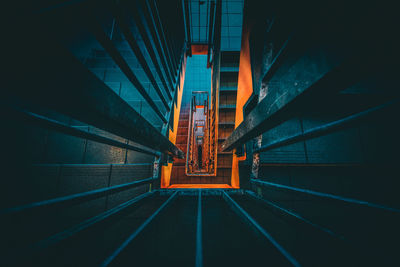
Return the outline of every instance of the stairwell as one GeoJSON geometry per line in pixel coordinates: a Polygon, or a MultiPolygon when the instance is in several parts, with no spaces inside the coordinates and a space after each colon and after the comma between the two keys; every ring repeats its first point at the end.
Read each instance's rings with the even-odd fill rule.
{"type": "MultiPolygon", "coordinates": [[[[231,184],[232,170],[232,152],[222,152],[219,145],[231,134],[235,126],[235,120],[236,98],[239,62],[239,52],[222,52],[221,57],[220,82],[219,94],[218,137],[217,176],[186,176],[185,169],[186,158],[182,159],[174,159],[171,177],[171,184],[173,188],[174,185],[195,184],[208,184],[227,185],[228,188],[231,184]]],[[[178,131],[176,145],[186,156],[187,150],[189,116],[190,106],[188,102],[186,105],[181,107],[178,126],[178,131]]]]}
{"type": "MultiPolygon", "coordinates": [[[[183,159],[175,159],[173,165],[171,177],[171,185],[177,184],[181,185],[182,184],[225,184],[230,185],[230,174],[228,168],[220,168],[218,165],[217,176],[186,176],[185,171],[186,157],[183,159]]],[[[187,150],[188,131],[189,117],[189,110],[190,106],[188,105],[181,108],[181,111],[179,119],[177,140],[176,142],[176,146],[183,151],[186,156],[187,150]]]]}
{"type": "Polygon", "coordinates": [[[7,40],[2,64],[6,67],[2,119],[4,127],[0,214],[0,266],[123,266],[230,266],[306,266],[400,266],[399,248],[400,232],[400,188],[398,167],[400,146],[398,71],[400,44],[395,40],[397,9],[389,5],[349,2],[344,6],[300,2],[289,5],[281,1],[249,1],[232,0],[226,1],[134,0],[130,1],[63,1],[63,5],[40,0],[24,7],[23,16],[13,16],[3,36],[7,40]],[[211,159],[217,171],[215,176],[185,176],[186,157],[190,119],[190,99],[195,91],[207,91],[211,97],[213,142],[211,159]],[[239,75],[239,52],[227,50],[241,49],[239,75]]]}

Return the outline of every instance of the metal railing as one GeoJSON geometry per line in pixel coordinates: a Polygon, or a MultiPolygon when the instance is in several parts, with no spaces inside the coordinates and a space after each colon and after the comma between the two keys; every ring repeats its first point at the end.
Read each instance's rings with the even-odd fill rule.
{"type": "Polygon", "coordinates": [[[316,197],[329,199],[357,205],[366,206],[371,208],[375,208],[387,211],[396,213],[400,213],[400,209],[395,208],[362,200],[355,199],[347,197],[340,196],[332,194],[325,193],[312,190],[295,187],[264,181],[257,179],[251,179],[251,183],[264,187],[277,189],[279,190],[283,190],[309,195],[316,196],[316,197]]]}
{"type": "Polygon", "coordinates": [[[41,210],[45,210],[52,209],[74,205],[91,200],[100,198],[107,195],[113,194],[146,184],[154,182],[158,178],[150,177],[148,178],[131,182],[94,190],[61,197],[35,202],[20,206],[8,208],[0,211],[0,216],[7,216],[12,215],[19,214],[23,212],[29,212],[41,210]]]}
{"type": "Polygon", "coordinates": [[[206,63],[211,67],[212,73],[211,96],[210,107],[210,149],[211,153],[210,160],[210,165],[214,170],[214,175],[218,174],[217,173],[218,143],[218,130],[219,108],[220,73],[221,51],[221,42],[222,8],[222,0],[217,0],[215,4],[216,5],[212,4],[211,8],[214,12],[213,26],[212,33],[212,46],[209,46],[208,57],[209,61],[211,57],[211,62],[206,63]]]}
{"type": "MultiPolygon", "coordinates": [[[[246,151],[241,177],[241,185],[256,192],[246,191],[248,196],[291,221],[296,221],[318,230],[321,235],[330,236],[335,242],[363,246],[360,236],[352,236],[351,232],[358,229],[343,230],[335,224],[342,214],[345,224],[354,223],[353,227],[359,227],[358,216],[364,212],[373,218],[363,220],[379,220],[382,225],[393,231],[400,212],[393,186],[395,177],[387,174],[385,168],[392,170],[396,164],[394,156],[398,154],[395,148],[385,148],[397,144],[393,123],[396,119],[400,99],[397,93],[381,85],[396,83],[391,77],[395,63],[392,56],[398,52],[382,41],[391,39],[390,31],[382,35],[380,30],[373,31],[377,37],[366,45],[362,35],[373,36],[370,31],[362,33],[347,27],[354,19],[330,29],[325,26],[332,22],[330,18],[325,19],[318,18],[321,24],[315,25],[313,14],[309,14],[313,24],[303,24],[295,17],[285,17],[286,7],[270,17],[261,15],[262,19],[256,21],[258,4],[249,2],[243,18],[249,17],[248,39],[241,42],[248,41],[250,69],[243,68],[245,77],[251,79],[253,93],[243,114],[244,120],[222,144],[223,152],[238,149],[246,151]],[[322,156],[332,167],[333,173],[320,173],[313,166],[323,158],[308,158],[308,152],[312,156],[329,153],[323,148],[328,148],[335,152],[332,157],[322,156]],[[311,118],[311,124],[331,117],[335,119],[307,129],[303,129],[303,118],[311,118]],[[307,167],[306,171],[297,173],[287,169],[292,163],[307,167]],[[318,210],[330,213],[330,224],[318,219],[318,210]],[[260,169],[266,161],[277,167],[271,173],[268,168],[260,169]],[[344,162],[354,164],[343,170],[338,168],[344,162]],[[354,157],[356,162],[363,161],[361,168],[355,168],[354,157]],[[293,127],[296,119],[300,119],[299,128],[293,127]],[[339,150],[347,153],[338,160],[339,150]],[[351,148],[358,152],[357,156],[350,155],[351,148]],[[342,130],[343,135],[327,136],[342,130]],[[289,146],[303,141],[305,146],[289,146]],[[343,147],[331,149],[336,142],[343,147]],[[358,35],[351,41],[347,38],[353,35],[358,35]],[[380,141],[387,135],[389,141],[380,141]],[[312,140],[323,136],[327,139],[312,140]],[[318,38],[310,38],[318,32],[318,38]],[[377,55],[370,51],[382,51],[377,55]],[[373,144],[366,143],[365,136],[373,144]],[[304,155],[304,159],[299,159],[298,155],[304,155]],[[388,175],[392,180],[381,177],[388,175]],[[389,156],[381,151],[388,151],[389,156]]],[[[251,223],[251,218],[225,196],[234,207],[251,223]]],[[[370,18],[360,16],[360,25],[365,25],[370,18]]],[[[385,21],[381,28],[392,28],[385,21]]],[[[371,229],[376,226],[371,222],[371,229]]]]}
{"type": "MultiPolygon", "coordinates": [[[[157,4],[152,0],[145,0],[132,3],[111,1],[98,3],[95,8],[91,8],[91,1],[84,1],[75,4],[46,8],[27,15],[30,19],[28,27],[21,29],[21,33],[25,33],[29,36],[34,33],[29,31],[29,27],[34,27],[41,30],[35,33],[34,42],[26,52],[31,57],[35,57],[30,61],[35,62],[36,58],[41,58],[40,70],[34,67],[26,80],[26,84],[17,83],[5,93],[5,101],[12,105],[20,106],[27,110],[24,115],[15,111],[15,116],[54,130],[118,147],[124,148],[159,157],[158,151],[176,157],[183,157],[183,153],[141,115],[116,94],[112,90],[109,86],[99,79],[70,52],[66,49],[47,32],[48,19],[53,17],[55,12],[64,12],[70,14],[67,18],[78,17],[83,26],[92,34],[153,111],[163,123],[167,124],[173,101],[171,93],[177,85],[176,75],[180,70],[182,59],[181,55],[175,55],[180,58],[172,58],[169,45],[165,40],[170,38],[164,34],[164,25],[160,21],[160,15],[157,9],[157,4]],[[167,113],[163,112],[143,84],[111,39],[105,32],[96,15],[105,10],[110,11],[131,49],[152,85],[167,113]],[[125,144],[108,138],[78,130],[58,122],[31,112],[26,107],[36,106],[44,107],[142,145],[156,151],[125,144]],[[134,36],[132,29],[133,24],[138,30],[147,51],[165,90],[162,92],[151,69],[150,64],[146,61],[143,49],[138,47],[138,36],[134,36]],[[164,74],[161,70],[161,64],[164,68],[169,85],[165,81],[164,74]],[[152,43],[156,44],[157,51],[154,50],[152,43]],[[36,90],[30,90],[33,85],[36,90]],[[29,84],[29,80],[36,81],[29,84]],[[138,13],[137,8],[143,11],[138,13]],[[166,63],[167,57],[170,62],[166,63]]],[[[172,37],[180,41],[184,44],[184,35],[172,37]]]]}
{"type": "Polygon", "coordinates": [[[129,237],[102,262],[101,266],[109,266],[118,255],[136,238],[154,219],[157,216],[168,206],[177,195],[179,191],[175,191],[162,205],[135,230],[129,237]]]}
{"type": "Polygon", "coordinates": [[[141,201],[147,199],[155,194],[156,191],[152,191],[140,195],[121,204],[86,220],[63,231],[57,233],[47,238],[41,240],[28,247],[26,250],[27,255],[32,255],[41,251],[49,247],[54,246],[71,238],[85,231],[89,230],[93,227],[105,224],[113,219],[119,215],[126,210],[135,205],[141,201]]]}
{"type": "Polygon", "coordinates": [[[19,109],[15,107],[8,107],[9,111],[14,117],[19,119],[24,122],[33,124],[33,125],[42,127],[80,138],[85,138],[96,142],[134,151],[149,155],[152,155],[159,159],[160,153],[136,146],[125,143],[106,137],[85,131],[79,129],[46,117],[27,111],[19,109]]]}
{"type": "Polygon", "coordinates": [[[262,146],[254,150],[254,153],[258,153],[267,151],[273,149],[288,145],[302,141],[314,138],[328,134],[349,127],[353,127],[357,125],[354,123],[360,123],[364,120],[371,116],[377,115],[375,113],[381,112],[390,107],[398,103],[400,101],[396,100],[386,103],[366,110],[349,116],[342,119],[331,122],[308,130],[303,133],[296,134],[282,139],[277,140],[262,146]]]}
{"type": "MultiPolygon", "coordinates": [[[[110,251],[108,255],[103,255],[101,266],[108,266],[118,262],[122,258],[127,255],[122,255],[135,241],[138,242],[138,237],[156,221],[180,195],[186,197],[190,196],[197,197],[197,210],[195,217],[196,222],[193,226],[196,233],[194,250],[194,261],[196,266],[200,267],[204,265],[203,255],[203,225],[208,225],[203,223],[203,211],[202,204],[209,196],[215,199],[215,196],[220,196],[219,200],[227,202],[227,206],[239,217],[229,217],[236,219],[241,219],[249,229],[253,230],[261,240],[270,245],[270,249],[275,250],[274,254],[292,266],[301,266],[304,260],[301,256],[299,263],[298,259],[299,255],[295,253],[294,248],[282,239],[276,237],[276,229],[272,228],[270,233],[266,227],[268,219],[261,217],[253,217],[254,211],[248,210],[248,205],[242,206],[242,203],[246,203],[248,200],[256,201],[251,206],[257,206],[255,204],[261,204],[257,208],[259,212],[265,211],[265,207],[274,214],[284,219],[288,222],[290,227],[304,226],[309,228],[304,228],[312,231],[317,234],[321,234],[328,242],[334,241],[339,246],[347,244],[348,240],[327,228],[316,224],[299,214],[284,208],[272,202],[263,199],[257,196],[252,191],[234,190],[212,190],[192,189],[184,190],[157,190],[140,195],[99,214],[84,220],[68,228],[37,241],[18,251],[18,255],[24,255],[24,257],[16,258],[11,259],[13,263],[19,263],[47,252],[59,245],[72,240],[78,236],[82,238],[84,233],[88,232],[94,228],[99,229],[114,222],[132,208],[136,208],[145,201],[155,196],[159,196],[165,198],[157,208],[144,218],[142,223],[133,229],[131,233],[125,237],[110,251]]],[[[175,221],[176,218],[165,217],[175,221]]],[[[80,242],[78,238],[73,242],[80,242]]],[[[7,263],[9,254],[5,259],[7,263]]],[[[89,234],[87,237],[93,238],[89,234]]],[[[46,257],[51,256],[46,253],[46,257]]],[[[187,203],[196,203],[184,201],[187,203]]]]}
{"type": "Polygon", "coordinates": [[[209,96],[207,91],[193,91],[192,94],[192,98],[190,106],[189,115],[188,133],[187,150],[185,169],[185,173],[189,176],[194,175],[215,175],[214,166],[211,166],[210,159],[213,154],[210,135],[211,135],[210,128],[210,123],[209,96]],[[202,125],[204,136],[203,134],[202,154],[206,156],[201,156],[209,161],[205,166],[205,172],[202,172],[194,170],[195,163],[197,158],[194,154],[196,150],[196,135],[195,137],[196,128],[200,122],[204,125],[202,125]],[[196,113],[196,106],[203,106],[204,110],[204,115],[206,119],[204,121],[199,121],[194,118],[194,114],[196,113]]]}
{"type": "Polygon", "coordinates": [[[269,233],[236,202],[224,191],[223,190],[222,195],[224,199],[233,210],[241,217],[252,227],[264,238],[266,239],[281,253],[291,265],[296,266],[301,266],[299,262],[283,247],[274,239],[270,233],[269,233]]]}

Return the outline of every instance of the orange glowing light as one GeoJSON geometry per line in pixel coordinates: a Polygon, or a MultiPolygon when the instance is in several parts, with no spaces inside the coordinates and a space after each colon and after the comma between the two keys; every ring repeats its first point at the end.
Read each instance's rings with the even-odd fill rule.
{"type": "Polygon", "coordinates": [[[208,45],[200,44],[193,44],[192,43],[191,48],[192,55],[207,55],[208,53],[208,45]]]}
{"type": "Polygon", "coordinates": [[[191,188],[195,189],[202,188],[212,188],[225,189],[229,189],[233,188],[233,187],[227,184],[173,184],[168,187],[169,189],[176,188],[191,188]]]}

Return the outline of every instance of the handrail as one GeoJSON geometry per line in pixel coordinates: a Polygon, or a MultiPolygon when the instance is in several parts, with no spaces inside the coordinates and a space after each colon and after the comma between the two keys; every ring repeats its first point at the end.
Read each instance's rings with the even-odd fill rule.
{"type": "MultiPolygon", "coordinates": [[[[322,95],[332,95],[341,91],[358,82],[362,78],[373,72],[373,68],[369,65],[372,61],[369,57],[367,62],[365,62],[367,57],[360,52],[354,54],[348,58],[340,60],[325,68],[320,68],[307,82],[299,83],[295,90],[286,90],[279,93],[283,102],[278,102],[275,98],[267,97],[260,101],[237,128],[233,132],[222,145],[223,151],[228,151],[243,144],[255,137],[279,125],[285,121],[291,118],[299,111],[299,107],[322,95]],[[352,71],[355,69],[359,70],[356,72],[352,71]]],[[[298,73],[304,73],[304,66],[298,69],[298,73]]],[[[319,56],[317,60],[323,60],[323,56],[319,56]]],[[[309,53],[313,56],[313,51],[309,53]]],[[[304,57],[309,56],[307,53],[304,57]]],[[[313,64],[309,61],[310,66],[313,64]]]]}
{"type": "MultiPolygon", "coordinates": [[[[156,17],[156,25],[160,31],[161,33],[161,40],[163,44],[163,47],[165,47],[167,51],[167,54],[173,66],[178,73],[179,65],[180,62],[176,62],[176,60],[181,60],[179,59],[175,59],[174,61],[171,55],[172,53],[172,48],[167,44],[165,32],[163,28],[163,25],[161,21],[160,16],[158,9],[157,2],[154,0],[149,0],[150,6],[150,11],[153,7],[156,14],[155,19],[156,17]]],[[[186,51],[186,49],[182,49],[185,51],[186,51]]],[[[173,74],[176,76],[176,73],[173,74]]],[[[185,48],[185,43],[184,46],[185,48]]]]}
{"type": "Polygon", "coordinates": [[[385,205],[378,204],[365,201],[331,194],[315,191],[307,189],[299,188],[285,185],[273,183],[256,179],[251,179],[250,182],[257,185],[265,187],[271,187],[286,190],[297,192],[305,194],[324,198],[341,201],[353,204],[375,208],[380,209],[391,212],[400,213],[400,209],[385,206],[385,205]]]}
{"type": "Polygon", "coordinates": [[[194,133],[197,122],[204,122],[204,127],[203,143],[202,147],[204,148],[203,153],[209,155],[208,159],[211,159],[212,150],[211,149],[210,134],[209,125],[210,121],[208,109],[209,107],[209,93],[206,91],[192,91],[192,97],[190,103],[188,130],[187,153],[186,157],[185,172],[186,176],[214,176],[215,174],[214,169],[211,174],[210,168],[210,164],[207,165],[207,172],[201,172],[196,173],[190,167],[190,163],[193,157],[193,149],[195,149],[195,142],[194,133]],[[194,121],[194,113],[197,105],[202,105],[204,102],[204,111],[206,116],[206,120],[198,120],[194,121]],[[196,99],[196,95],[199,95],[197,102],[196,99]],[[206,94],[206,99],[201,98],[206,94]]]}
{"type": "Polygon", "coordinates": [[[211,67],[212,71],[212,81],[211,88],[210,105],[209,103],[210,111],[210,127],[209,131],[210,141],[210,161],[209,166],[212,167],[213,175],[217,175],[217,166],[218,144],[218,126],[216,126],[216,122],[218,119],[219,109],[218,111],[219,86],[220,64],[221,29],[222,5],[222,1],[217,0],[215,4],[211,3],[211,9],[213,9],[213,14],[210,13],[210,17],[214,17],[213,24],[209,26],[212,27],[212,37],[210,35],[209,38],[212,38],[213,43],[212,49],[209,45],[207,60],[207,67],[211,67]],[[210,62],[210,57],[212,58],[210,62]]]}
{"type": "Polygon", "coordinates": [[[18,213],[35,210],[47,208],[56,208],[63,207],[71,205],[75,205],[83,202],[102,197],[108,194],[114,194],[131,188],[150,183],[158,179],[151,177],[148,178],[114,186],[94,190],[60,197],[31,203],[24,205],[5,209],[0,211],[0,216],[16,214],[18,213]]]}
{"type": "Polygon", "coordinates": [[[33,123],[46,128],[81,138],[85,138],[97,142],[113,146],[131,150],[150,155],[152,155],[158,158],[160,155],[159,153],[131,145],[109,138],[92,133],[87,132],[70,126],[52,119],[27,111],[21,110],[15,108],[11,108],[14,116],[15,115],[26,122],[33,123]]]}
{"type": "MultiPolygon", "coordinates": [[[[171,73],[172,69],[172,65],[168,64],[167,59],[167,55],[165,51],[164,47],[162,47],[163,43],[162,42],[162,37],[159,31],[163,30],[162,29],[162,24],[157,24],[158,18],[156,18],[152,11],[149,1],[145,0],[143,4],[143,8],[142,10],[144,15],[147,22],[148,28],[150,32],[158,54],[169,84],[171,89],[165,88],[165,89],[171,100],[171,93],[174,89],[173,80],[173,76],[171,73]],[[156,27],[159,26],[160,28],[156,27]]],[[[176,69],[174,75],[175,75],[177,70],[176,69]]]]}
{"type": "Polygon", "coordinates": [[[288,215],[292,217],[321,231],[333,237],[343,240],[345,239],[343,236],[336,233],[329,229],[314,223],[294,212],[286,209],[274,203],[263,198],[259,197],[253,192],[249,190],[245,190],[245,194],[249,196],[253,199],[263,204],[264,205],[271,207],[273,210],[282,214],[288,215]]]}
{"type": "Polygon", "coordinates": [[[328,134],[332,132],[340,130],[344,128],[353,126],[353,122],[359,122],[364,119],[376,113],[394,105],[400,101],[398,100],[394,100],[386,103],[366,110],[344,118],[325,124],[321,126],[315,127],[303,133],[296,134],[289,137],[278,140],[265,145],[259,148],[254,150],[254,153],[258,153],[263,152],[302,141],[314,138],[328,134]]]}
{"type": "MultiPolygon", "coordinates": [[[[180,76],[179,73],[180,75],[183,66],[183,62],[185,54],[185,50],[186,44],[184,44],[181,54],[180,61],[180,63],[178,71],[177,79],[174,83],[176,87],[173,91],[173,100],[170,102],[171,112],[168,113],[168,120],[171,127],[171,129],[173,125],[174,113],[174,105],[177,104],[177,99],[178,91],[182,89],[177,90],[180,86],[180,84],[178,84],[178,80],[180,76]]],[[[162,131],[163,134],[166,135],[168,131],[169,127],[165,127],[162,131]]]]}
{"type": "Polygon", "coordinates": [[[116,257],[134,240],[153,220],[156,216],[160,214],[160,213],[167,205],[171,203],[171,202],[175,197],[178,193],[178,191],[175,191],[161,206],[134,231],[125,241],[104,260],[100,266],[109,266],[116,257]]]}
{"type": "Polygon", "coordinates": [[[97,215],[86,220],[63,231],[57,233],[32,245],[29,249],[32,253],[39,251],[59,243],[72,237],[81,232],[101,223],[103,223],[135,204],[141,200],[149,197],[153,195],[157,191],[150,191],[152,192],[147,192],[125,202],[119,205],[97,215]]]}
{"type": "Polygon", "coordinates": [[[192,110],[193,102],[191,99],[190,103],[188,123],[188,137],[187,144],[186,161],[186,165],[185,169],[186,175],[189,173],[189,163],[191,160],[192,159],[188,156],[192,155],[191,151],[192,147],[192,143],[191,145],[192,139],[192,128],[194,127],[191,127],[192,123],[192,118],[193,114],[192,110]]]}
{"type": "Polygon", "coordinates": [[[247,222],[248,222],[250,226],[254,228],[265,238],[288,260],[292,265],[297,267],[301,266],[299,262],[284,248],[261,226],[236,202],[224,191],[222,191],[222,197],[233,210],[237,211],[237,214],[241,217],[247,222]]]}
{"type": "MultiPolygon", "coordinates": [[[[132,51],[135,55],[151,83],[152,83],[153,87],[163,103],[167,110],[169,111],[170,109],[167,102],[164,97],[158,84],[142,52],[139,47],[127,22],[126,18],[121,11],[121,7],[118,4],[111,1],[112,8],[111,9],[114,13],[114,15],[121,30],[132,51]]],[[[167,87],[165,90],[170,101],[172,97],[167,87]]]]}
{"type": "MultiPolygon", "coordinates": [[[[136,6],[132,6],[134,7],[129,7],[129,10],[132,15],[132,16],[142,38],[144,43],[145,43],[146,49],[154,66],[159,77],[165,89],[169,88],[167,84],[158,61],[149,36],[148,35],[142,19],[141,16],[142,15],[138,9],[140,7],[136,6]]],[[[138,3],[135,4],[138,5],[138,3]]]]}
{"type": "MultiPolygon", "coordinates": [[[[94,16],[89,14],[92,12],[88,11],[86,20],[87,26],[92,33],[93,33],[97,40],[107,52],[132,84],[138,91],[143,97],[158,116],[164,123],[168,123],[165,117],[157,106],[154,101],[147,92],[132,70],[129,65],[109,38],[105,33],[101,26],[94,16]]],[[[163,102],[167,110],[169,110],[168,104],[163,102]]]]}
{"type": "MultiPolygon", "coordinates": [[[[152,149],[179,157],[183,157],[182,152],[166,137],[92,72],[66,48],[49,35],[45,30],[36,32],[30,31],[25,28],[21,29],[32,41],[31,46],[17,57],[27,58],[27,67],[32,66],[32,70],[26,73],[26,77],[10,85],[4,93],[4,103],[23,103],[29,105],[39,106],[57,112],[93,126],[152,149]],[[41,60],[40,68],[33,68],[35,60],[41,60]],[[56,89],[53,84],[57,84],[56,89]]],[[[41,20],[32,20],[28,29],[45,27],[41,20]]],[[[20,74],[16,71],[12,76],[16,77],[20,74]]]]}

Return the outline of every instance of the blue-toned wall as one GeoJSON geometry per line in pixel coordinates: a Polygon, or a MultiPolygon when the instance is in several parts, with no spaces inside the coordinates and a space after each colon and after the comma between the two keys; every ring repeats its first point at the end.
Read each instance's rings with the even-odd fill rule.
{"type": "MultiPolygon", "coordinates": [[[[1,194],[3,207],[9,207],[70,194],[78,193],[129,182],[153,176],[154,156],[107,145],[22,123],[16,121],[5,122],[9,127],[7,132],[9,139],[18,141],[6,147],[11,164],[5,167],[5,172],[13,177],[7,184],[2,186],[1,194]]],[[[118,67],[97,42],[93,36],[77,25],[72,24],[64,27],[70,27],[69,31],[61,31],[60,42],[66,47],[93,73],[157,129],[161,131],[163,125],[161,121],[136,89],[118,67]]],[[[165,115],[166,113],[160,99],[124,38],[115,24],[112,31],[112,20],[106,19],[103,24],[105,32],[111,36],[113,42],[156,104],[165,115]]],[[[72,210],[89,216],[114,206],[149,190],[149,185],[144,185],[129,190],[73,207],[72,210]]],[[[132,142],[66,116],[41,108],[36,107],[32,110],[37,113],[79,129],[114,139],[128,144],[132,142]]],[[[154,66],[151,62],[143,41],[135,28],[132,28],[136,39],[145,56],[152,72],[156,73],[154,66]]],[[[158,76],[154,74],[159,86],[164,90],[158,76]]],[[[74,211],[68,211],[68,217],[74,211]]]]}
{"type": "Polygon", "coordinates": [[[187,58],[186,72],[185,77],[184,87],[182,99],[182,107],[187,107],[190,102],[193,91],[209,91],[209,99],[211,95],[211,68],[207,68],[207,55],[193,55],[187,58]]]}

